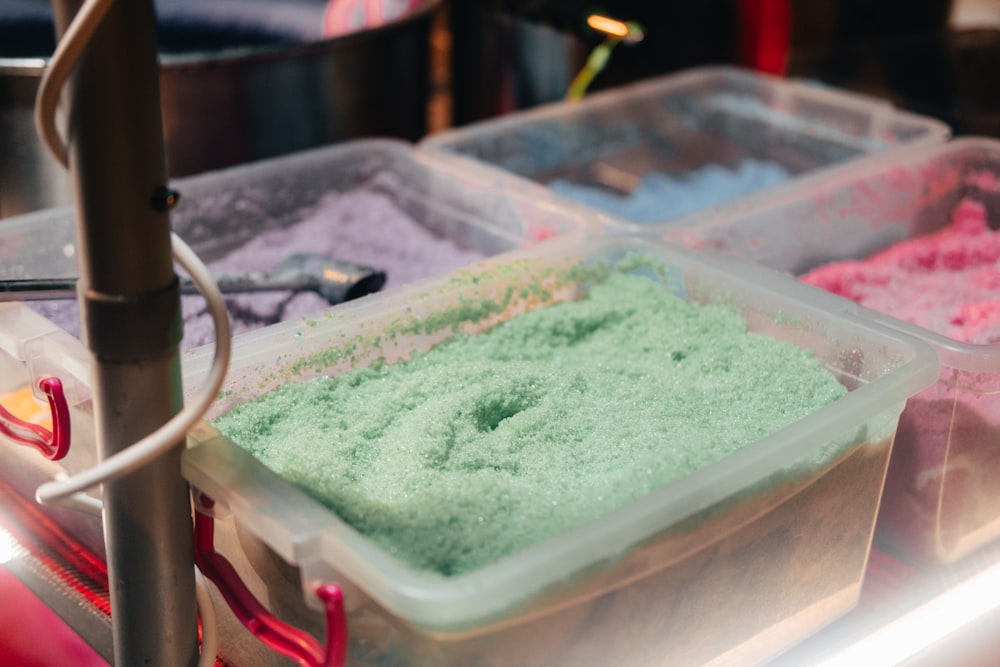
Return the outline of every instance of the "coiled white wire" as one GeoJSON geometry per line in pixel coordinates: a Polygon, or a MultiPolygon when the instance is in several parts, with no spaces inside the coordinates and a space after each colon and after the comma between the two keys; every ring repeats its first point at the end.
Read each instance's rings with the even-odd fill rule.
{"type": "Polygon", "coordinates": [[[111,6],[114,0],[85,0],[74,17],[58,44],[42,77],[36,99],[34,118],[37,130],[46,146],[57,161],[65,168],[69,169],[67,147],[58,131],[56,119],[60,93],[77,61],[111,6]]]}
{"type": "Polygon", "coordinates": [[[36,489],[36,499],[42,504],[57,504],[81,492],[105,482],[133,472],[163,454],[185,438],[186,434],[201,418],[213,403],[224,380],[231,351],[231,334],[226,306],[222,295],[207,269],[185,242],[176,235],[172,235],[173,252],[176,260],[189,274],[207,301],[216,330],[216,340],[212,367],[201,389],[194,399],[157,430],[92,467],[65,479],[45,483],[36,489]]]}
{"type": "MultiPolygon", "coordinates": [[[[215,353],[209,374],[196,398],[153,433],[86,470],[72,476],[43,484],[36,491],[36,501],[45,504],[63,504],[82,511],[101,512],[101,501],[81,494],[85,490],[135,471],[163,454],[181,441],[210,407],[223,383],[228,367],[231,349],[231,334],[227,309],[221,293],[204,264],[181,238],[172,233],[171,239],[174,258],[189,275],[207,301],[216,331],[215,353]]],[[[56,160],[65,168],[70,168],[67,147],[57,128],[57,114],[60,94],[77,61],[115,0],[84,0],[58,44],[40,83],[35,106],[35,123],[41,138],[56,160]]],[[[202,574],[195,568],[196,596],[202,623],[202,643],[199,667],[209,667],[215,664],[218,641],[214,607],[202,574]]]]}

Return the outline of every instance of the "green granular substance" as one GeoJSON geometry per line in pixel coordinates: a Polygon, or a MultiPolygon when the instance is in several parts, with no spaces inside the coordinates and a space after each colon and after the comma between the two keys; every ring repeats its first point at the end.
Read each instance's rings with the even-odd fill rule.
{"type": "Polygon", "coordinates": [[[414,567],[448,576],[468,572],[625,504],[814,412],[847,392],[809,351],[776,339],[749,333],[744,319],[728,306],[692,304],[677,298],[652,280],[614,273],[579,301],[552,305],[518,316],[476,336],[460,333],[427,352],[415,353],[410,360],[358,369],[342,375],[289,383],[221,416],[214,425],[268,467],[315,498],[389,552],[414,567]]]}

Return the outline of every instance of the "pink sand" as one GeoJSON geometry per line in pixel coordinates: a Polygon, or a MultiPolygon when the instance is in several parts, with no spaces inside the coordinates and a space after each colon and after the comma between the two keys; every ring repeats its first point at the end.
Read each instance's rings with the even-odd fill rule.
{"type": "Polygon", "coordinates": [[[935,233],[902,241],[866,259],[827,264],[801,276],[803,281],[851,299],[861,304],[962,342],[985,344],[1000,341],[1000,235],[988,227],[985,208],[978,202],[966,199],[955,209],[951,225],[935,233]]]}

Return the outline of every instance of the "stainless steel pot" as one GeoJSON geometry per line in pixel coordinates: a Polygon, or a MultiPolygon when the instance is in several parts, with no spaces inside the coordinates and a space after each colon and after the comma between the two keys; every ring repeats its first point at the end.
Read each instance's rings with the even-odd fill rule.
{"type": "MultiPolygon", "coordinates": [[[[375,28],[328,39],[321,38],[324,0],[159,0],[162,115],[170,176],[183,176],[347,139],[368,136],[390,136],[415,141],[426,133],[430,83],[429,41],[432,19],[443,0],[423,0],[409,15],[375,28]]],[[[68,177],[43,148],[33,124],[34,99],[46,62],[53,50],[52,30],[37,30],[48,0],[0,0],[0,28],[4,25],[6,8],[8,33],[21,36],[17,39],[0,37],[0,218],[73,201],[68,177]]]]}

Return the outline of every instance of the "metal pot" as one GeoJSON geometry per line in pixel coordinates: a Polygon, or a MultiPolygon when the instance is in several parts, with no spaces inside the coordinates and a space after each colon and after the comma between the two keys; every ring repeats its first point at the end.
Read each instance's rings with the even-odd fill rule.
{"type": "MultiPolygon", "coordinates": [[[[426,133],[430,80],[429,39],[433,16],[443,0],[424,0],[406,16],[377,27],[328,39],[321,37],[324,0],[298,0],[276,3],[265,0],[161,0],[157,2],[161,72],[160,91],[169,175],[183,176],[357,137],[388,136],[416,141],[426,133]]],[[[41,144],[33,123],[34,98],[47,60],[55,48],[47,0],[0,0],[0,218],[72,202],[70,180],[41,144]]]]}

